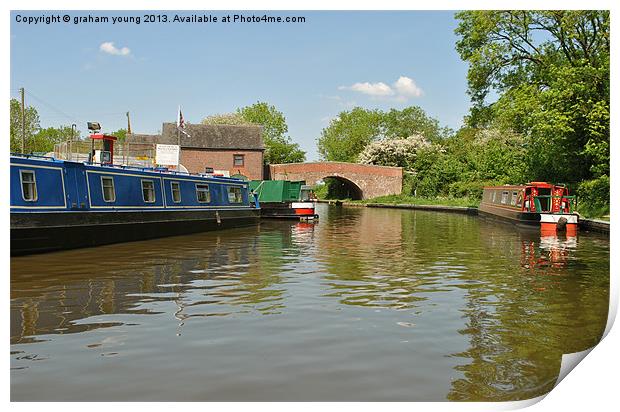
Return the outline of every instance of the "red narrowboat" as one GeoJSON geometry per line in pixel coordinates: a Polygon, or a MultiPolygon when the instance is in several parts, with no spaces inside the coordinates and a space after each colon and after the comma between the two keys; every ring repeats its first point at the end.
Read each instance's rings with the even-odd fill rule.
{"type": "Polygon", "coordinates": [[[567,236],[576,234],[578,223],[578,215],[573,212],[575,204],[575,197],[569,195],[568,188],[562,185],[556,185],[545,182],[531,182],[525,185],[512,185],[484,187],[482,199],[479,208],[479,212],[508,220],[518,224],[541,226],[541,231],[547,234],[553,234],[559,231],[566,231],[567,236]]]}

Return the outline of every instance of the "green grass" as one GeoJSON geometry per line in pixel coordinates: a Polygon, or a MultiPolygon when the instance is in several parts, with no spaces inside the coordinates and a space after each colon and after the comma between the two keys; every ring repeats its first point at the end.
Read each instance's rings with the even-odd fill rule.
{"type": "Polygon", "coordinates": [[[420,197],[416,197],[409,195],[391,195],[387,196],[383,196],[359,202],[364,203],[375,203],[398,204],[429,205],[452,206],[473,207],[477,207],[479,204],[479,200],[467,198],[437,197],[430,198],[420,197]]]}
{"type": "MultiPolygon", "coordinates": [[[[337,199],[345,203],[366,204],[373,203],[396,204],[429,205],[451,206],[474,207],[478,207],[480,200],[468,198],[436,197],[432,198],[416,197],[409,195],[388,195],[365,200],[337,199]]],[[[584,203],[578,205],[577,212],[585,218],[589,218],[610,221],[608,205],[593,207],[584,203]]],[[[324,185],[321,191],[314,190],[319,199],[326,200],[324,196],[328,193],[324,185]]]]}
{"type": "MultiPolygon", "coordinates": [[[[388,195],[365,200],[337,199],[345,203],[364,204],[376,203],[387,204],[401,204],[424,205],[451,206],[472,207],[478,207],[480,201],[475,199],[465,198],[437,197],[433,198],[417,197],[409,195],[388,195]]],[[[324,200],[329,200],[321,197],[319,195],[319,199],[324,200]]],[[[336,199],[328,199],[332,201],[336,199]]]]}
{"type": "Polygon", "coordinates": [[[582,217],[609,221],[610,219],[609,215],[610,211],[609,209],[609,205],[604,205],[600,204],[592,205],[583,202],[577,204],[576,210],[582,217]]]}

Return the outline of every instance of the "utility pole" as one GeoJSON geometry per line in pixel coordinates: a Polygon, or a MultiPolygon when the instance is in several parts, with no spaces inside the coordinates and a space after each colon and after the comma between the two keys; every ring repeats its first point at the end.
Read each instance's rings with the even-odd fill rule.
{"type": "Polygon", "coordinates": [[[22,140],[21,149],[22,153],[25,153],[25,104],[24,87],[20,88],[21,97],[21,101],[22,133],[22,140]]]}
{"type": "Polygon", "coordinates": [[[131,133],[130,114],[129,110],[126,112],[127,120],[127,131],[125,136],[124,147],[124,164],[127,165],[128,157],[128,137],[131,133]]]}
{"type": "Polygon", "coordinates": [[[181,149],[181,141],[180,134],[181,136],[180,127],[177,127],[177,139],[178,151],[177,166],[176,171],[179,172],[180,172],[180,167],[181,149]]]}
{"type": "Polygon", "coordinates": [[[75,139],[75,131],[77,126],[76,124],[72,124],[71,127],[72,131],[71,134],[71,138],[69,142],[69,147],[68,160],[72,160],[72,144],[75,139]]]}

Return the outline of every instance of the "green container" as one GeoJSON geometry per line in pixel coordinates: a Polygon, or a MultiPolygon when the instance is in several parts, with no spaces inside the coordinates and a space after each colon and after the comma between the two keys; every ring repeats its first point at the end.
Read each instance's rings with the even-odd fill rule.
{"type": "Polygon", "coordinates": [[[299,201],[301,188],[306,183],[302,181],[266,180],[254,180],[250,182],[250,189],[258,195],[258,199],[260,203],[267,203],[278,202],[276,203],[299,201]]]}

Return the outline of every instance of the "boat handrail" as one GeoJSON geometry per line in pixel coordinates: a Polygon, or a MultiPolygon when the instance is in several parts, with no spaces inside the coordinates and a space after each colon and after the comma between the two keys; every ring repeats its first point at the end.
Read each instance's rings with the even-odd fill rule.
{"type": "Polygon", "coordinates": [[[200,177],[216,179],[231,180],[241,180],[239,179],[222,176],[207,176],[203,174],[199,173],[193,173],[181,171],[169,170],[162,170],[162,168],[152,167],[144,167],[129,165],[108,164],[102,165],[98,163],[88,162],[83,163],[92,166],[100,165],[98,166],[112,167],[131,170],[137,170],[147,172],[155,172],[163,174],[168,174],[184,176],[193,177],[200,177]]]}
{"type": "Polygon", "coordinates": [[[42,155],[21,153],[12,152],[11,151],[10,156],[27,158],[31,158],[31,157],[35,158],[39,158],[53,160],[59,160],[52,156],[46,156],[42,155]]]}
{"type": "MultiPolygon", "coordinates": [[[[107,164],[96,163],[87,161],[83,161],[82,164],[92,166],[99,166],[115,168],[119,168],[125,170],[136,170],[146,172],[154,172],[192,177],[192,176],[216,179],[228,180],[232,180],[236,181],[241,180],[236,178],[223,176],[206,176],[205,174],[171,170],[164,170],[153,167],[143,167],[131,165],[107,164]]],[[[53,161],[64,162],[71,162],[63,159],[58,159],[52,156],[48,156],[32,154],[10,152],[10,156],[16,157],[44,159],[53,161]]]]}
{"type": "MultiPolygon", "coordinates": [[[[535,208],[537,213],[543,212],[542,207],[540,203],[540,198],[549,199],[567,199],[569,203],[569,210],[573,211],[576,207],[577,201],[577,197],[574,195],[538,195],[534,197],[533,195],[535,208]]],[[[562,208],[560,208],[559,215],[564,213],[562,208]]]]}

